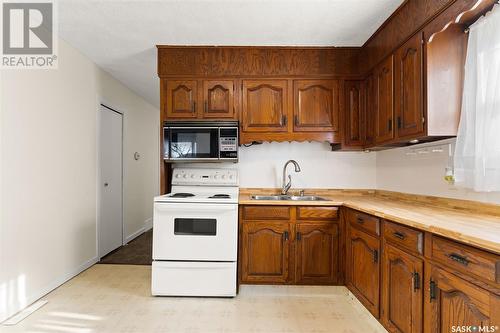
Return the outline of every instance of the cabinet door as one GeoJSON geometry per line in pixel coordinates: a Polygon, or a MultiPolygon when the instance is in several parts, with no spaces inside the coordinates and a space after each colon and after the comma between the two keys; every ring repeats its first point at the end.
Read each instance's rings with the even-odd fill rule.
{"type": "Polygon", "coordinates": [[[390,245],[384,247],[383,263],[382,304],[382,317],[384,324],[391,332],[406,333],[422,333],[423,315],[422,311],[423,297],[422,287],[423,271],[423,264],[422,260],[411,255],[390,245]]]}
{"type": "Polygon", "coordinates": [[[394,105],[393,96],[394,90],[393,81],[393,57],[392,55],[376,68],[374,75],[375,105],[375,119],[376,143],[380,143],[394,139],[394,105]]]}
{"type": "Polygon", "coordinates": [[[421,32],[411,39],[399,49],[395,52],[395,108],[397,119],[397,131],[398,137],[402,137],[420,134],[424,132],[423,123],[423,60],[423,38],[421,32]]]}
{"type": "Polygon", "coordinates": [[[453,274],[447,272],[433,265],[426,273],[425,317],[424,332],[429,333],[472,332],[494,332],[491,327],[500,326],[500,296],[494,294],[470,283],[453,274]]]}
{"type": "Polygon", "coordinates": [[[374,78],[372,73],[365,79],[364,83],[364,87],[366,96],[365,101],[365,142],[368,146],[375,142],[375,127],[376,123],[375,118],[375,112],[376,110],[375,105],[374,82],[374,78]]]}
{"type": "Polygon", "coordinates": [[[288,118],[287,91],[287,80],[244,80],[242,83],[243,94],[242,111],[241,119],[243,131],[250,132],[288,132],[287,124],[288,118]]]}
{"type": "Polygon", "coordinates": [[[234,101],[234,82],[231,80],[207,80],[203,82],[204,105],[203,106],[203,118],[235,118],[234,101]]]}
{"type": "Polygon", "coordinates": [[[338,131],[339,107],[339,82],[336,80],[296,80],[294,83],[294,131],[338,131]]]}
{"type": "Polygon", "coordinates": [[[361,147],[364,145],[365,131],[365,97],[366,99],[364,83],[363,81],[345,81],[345,129],[344,138],[345,146],[352,147],[358,146],[361,147]]]}
{"type": "Polygon", "coordinates": [[[331,284],[336,282],[338,269],[338,227],[336,223],[328,222],[322,223],[301,223],[296,225],[296,283],[303,284],[331,284]]]}
{"type": "Polygon", "coordinates": [[[288,282],[289,264],[288,260],[289,254],[290,227],[288,222],[248,222],[243,224],[242,229],[241,260],[242,258],[242,282],[249,282],[272,283],[284,283],[288,282]]]}
{"type": "Polygon", "coordinates": [[[199,117],[198,116],[197,102],[196,104],[198,90],[197,89],[197,81],[193,80],[179,81],[181,80],[167,80],[165,87],[166,103],[165,108],[166,112],[165,113],[168,120],[173,119],[190,119],[199,117]]]}
{"type": "Polygon", "coordinates": [[[379,317],[379,302],[380,280],[380,267],[379,258],[380,248],[379,239],[369,235],[352,227],[349,227],[349,233],[347,241],[347,260],[346,264],[347,272],[347,284],[350,289],[371,313],[377,318],[379,317]]]}

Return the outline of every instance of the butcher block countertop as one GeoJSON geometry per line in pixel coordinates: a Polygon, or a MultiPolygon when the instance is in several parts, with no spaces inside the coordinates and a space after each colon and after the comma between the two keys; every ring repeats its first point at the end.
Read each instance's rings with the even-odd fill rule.
{"type": "MultiPolygon", "coordinates": [[[[251,195],[258,194],[274,194],[280,191],[275,189],[240,189],[239,205],[246,205],[329,206],[343,206],[354,209],[388,220],[446,237],[487,250],[500,254],[500,205],[487,204],[471,201],[425,196],[407,194],[395,192],[367,190],[305,190],[305,195],[317,195],[329,200],[327,201],[277,201],[255,200],[251,199],[251,195]]],[[[291,190],[289,194],[296,194],[291,190]]]]}

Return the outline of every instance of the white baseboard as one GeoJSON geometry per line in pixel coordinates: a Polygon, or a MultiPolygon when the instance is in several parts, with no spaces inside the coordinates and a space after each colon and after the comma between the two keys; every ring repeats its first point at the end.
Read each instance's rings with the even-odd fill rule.
{"type": "Polygon", "coordinates": [[[152,218],[148,218],[144,223],[145,231],[147,231],[153,228],[153,220],[152,218]]]}
{"type": "Polygon", "coordinates": [[[98,262],[98,257],[94,257],[66,274],[50,283],[43,288],[29,296],[24,300],[20,300],[19,304],[17,308],[7,309],[7,313],[4,314],[5,318],[0,317],[0,323],[15,315],[33,303],[46,295],[63,284],[71,279],[85,270],[89,268],[98,262]]]}
{"type": "Polygon", "coordinates": [[[153,222],[152,218],[150,218],[146,220],[145,219],[143,227],[140,228],[136,231],[126,237],[125,242],[127,244],[145,232],[149,230],[153,227],[153,222]]]}

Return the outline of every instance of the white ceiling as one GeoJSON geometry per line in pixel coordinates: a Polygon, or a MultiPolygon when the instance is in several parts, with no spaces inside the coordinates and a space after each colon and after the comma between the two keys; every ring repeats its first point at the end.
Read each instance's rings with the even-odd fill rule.
{"type": "Polygon", "coordinates": [[[244,45],[327,46],[361,46],[395,9],[401,4],[404,0],[162,0],[59,0],[59,33],[62,38],[85,54],[102,68],[154,105],[159,106],[159,83],[156,73],[156,44],[179,45],[244,45]]]}

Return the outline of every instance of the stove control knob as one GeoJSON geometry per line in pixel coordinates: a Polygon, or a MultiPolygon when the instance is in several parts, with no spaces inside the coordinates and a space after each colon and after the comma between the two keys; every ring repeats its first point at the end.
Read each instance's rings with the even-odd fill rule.
{"type": "Polygon", "coordinates": [[[223,179],[227,178],[226,177],[224,174],[220,177],[223,179]]]}
{"type": "Polygon", "coordinates": [[[233,175],[229,175],[229,179],[233,179],[233,175]]]}
{"type": "Polygon", "coordinates": [[[218,174],[214,175],[214,179],[218,179],[220,177],[217,175],[218,174]]]}
{"type": "Polygon", "coordinates": [[[184,174],[183,177],[184,178],[186,179],[187,178],[187,174],[184,174]]]}
{"type": "Polygon", "coordinates": [[[195,175],[193,174],[191,174],[191,178],[194,179],[195,177],[195,175]]]}
{"type": "Polygon", "coordinates": [[[175,177],[176,178],[180,178],[180,174],[176,174],[175,177]]]}

